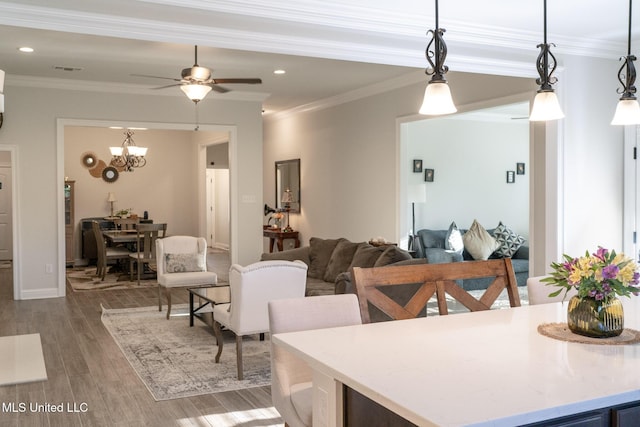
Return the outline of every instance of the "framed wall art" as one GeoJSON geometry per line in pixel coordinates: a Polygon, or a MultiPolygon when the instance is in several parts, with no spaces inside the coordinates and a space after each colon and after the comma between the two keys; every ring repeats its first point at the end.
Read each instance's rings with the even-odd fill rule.
{"type": "Polygon", "coordinates": [[[425,169],[425,182],[434,182],[434,169],[425,169]]]}
{"type": "Polygon", "coordinates": [[[506,174],[506,183],[510,184],[515,182],[515,171],[507,171],[506,174]]]}
{"type": "Polygon", "coordinates": [[[414,159],[413,162],[413,172],[416,173],[421,173],[423,169],[422,162],[422,160],[420,159],[414,159]]]}

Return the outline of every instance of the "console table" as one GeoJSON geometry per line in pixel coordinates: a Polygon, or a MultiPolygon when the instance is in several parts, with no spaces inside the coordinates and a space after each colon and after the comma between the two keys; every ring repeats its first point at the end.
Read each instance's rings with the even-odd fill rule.
{"type": "MultiPolygon", "coordinates": [[[[596,345],[563,342],[541,335],[536,329],[541,323],[566,322],[567,302],[477,312],[278,334],[272,336],[272,343],[291,352],[308,363],[313,370],[313,427],[330,427],[361,424],[346,422],[342,414],[350,412],[345,389],[352,389],[416,426],[478,426],[507,427],[530,424],[549,426],[586,424],[563,424],[556,419],[569,416],[573,419],[605,419],[612,413],[619,417],[637,421],[640,413],[640,345],[596,345]],[[379,337],[393,337],[393,345],[384,345],[379,337]]],[[[640,297],[622,298],[625,312],[625,327],[640,329],[640,297]]],[[[628,423],[591,425],[637,425],[632,421],[628,423]]]]}
{"type": "Polygon", "coordinates": [[[295,248],[300,247],[299,232],[297,231],[284,231],[280,229],[263,228],[263,236],[269,238],[269,252],[273,252],[274,244],[277,241],[277,247],[279,251],[283,251],[283,241],[286,239],[294,239],[295,243],[295,248]]]}

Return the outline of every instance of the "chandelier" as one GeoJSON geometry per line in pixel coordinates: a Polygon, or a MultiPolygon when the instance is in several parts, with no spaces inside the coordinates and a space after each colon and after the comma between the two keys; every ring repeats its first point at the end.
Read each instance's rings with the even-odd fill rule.
{"type": "Polygon", "coordinates": [[[147,147],[142,147],[136,146],[132,138],[133,133],[134,132],[128,129],[125,133],[125,139],[120,147],[110,147],[110,150],[112,157],[110,164],[115,167],[127,171],[133,171],[134,168],[140,168],[145,166],[146,162],[145,156],[147,151],[147,147]]]}

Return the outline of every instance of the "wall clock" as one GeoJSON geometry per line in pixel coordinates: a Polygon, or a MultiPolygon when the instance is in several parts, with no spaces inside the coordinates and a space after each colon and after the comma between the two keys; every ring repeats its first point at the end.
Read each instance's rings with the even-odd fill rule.
{"type": "Polygon", "coordinates": [[[112,166],[108,166],[103,169],[102,173],[102,177],[105,182],[111,183],[115,182],[118,178],[119,174],[118,170],[112,166]]]}

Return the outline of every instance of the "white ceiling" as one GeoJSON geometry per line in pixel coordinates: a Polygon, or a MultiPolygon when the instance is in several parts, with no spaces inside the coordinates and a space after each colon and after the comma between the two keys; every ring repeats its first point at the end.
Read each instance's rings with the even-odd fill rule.
{"type": "MultiPolygon", "coordinates": [[[[54,86],[185,96],[176,88],[151,91],[171,81],[130,76],[135,73],[179,78],[181,69],[193,65],[193,44],[199,44],[199,64],[213,69],[214,77],[260,77],[263,85],[225,85],[233,92],[208,96],[233,99],[264,99],[265,110],[278,111],[301,108],[331,99],[337,100],[391,87],[424,81],[426,30],[434,27],[434,2],[365,0],[321,1],[317,0],[58,0],[22,0],[18,3],[0,2],[0,68],[7,72],[7,93],[12,85],[54,86]],[[33,54],[22,54],[16,49],[23,44],[36,48],[33,54]],[[278,77],[272,73],[277,68],[287,69],[287,74],[278,77]],[[55,70],[56,66],[82,69],[78,71],[55,70]]],[[[453,72],[481,72],[534,78],[537,46],[542,40],[542,1],[486,0],[442,0],[440,4],[440,26],[447,29],[445,36],[449,49],[448,65],[453,72]]],[[[561,62],[563,53],[615,59],[626,53],[628,1],[562,0],[548,3],[549,41],[558,45],[553,51],[561,62]]],[[[640,15],[634,28],[634,38],[640,34],[640,15]]]]}

